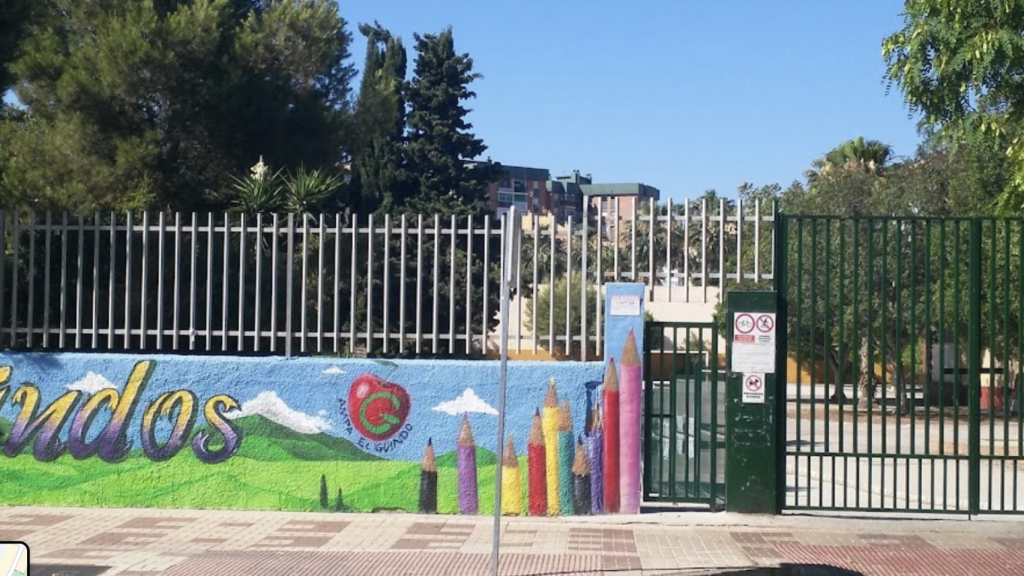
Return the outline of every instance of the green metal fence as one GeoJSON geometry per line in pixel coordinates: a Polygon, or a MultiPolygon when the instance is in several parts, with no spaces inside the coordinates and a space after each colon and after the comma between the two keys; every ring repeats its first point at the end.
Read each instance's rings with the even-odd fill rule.
{"type": "Polygon", "coordinates": [[[644,500],[650,502],[700,503],[716,509],[724,505],[725,459],[725,387],[719,367],[718,327],[710,323],[685,323],[647,322],[646,333],[644,416],[644,467],[643,472],[644,500]]]}
{"type": "Polygon", "coordinates": [[[976,514],[1024,512],[1024,423],[1021,416],[1024,340],[1024,219],[852,218],[786,215],[782,219],[777,240],[785,244],[775,286],[785,300],[788,353],[798,368],[788,370],[786,429],[787,508],[878,511],[957,512],[976,514]]]}

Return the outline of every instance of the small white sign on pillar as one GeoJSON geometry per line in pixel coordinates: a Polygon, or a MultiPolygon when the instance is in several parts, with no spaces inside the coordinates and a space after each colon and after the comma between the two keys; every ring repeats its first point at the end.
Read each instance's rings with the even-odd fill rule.
{"type": "Polygon", "coordinates": [[[756,313],[744,312],[735,314],[733,326],[733,337],[731,357],[731,371],[737,373],[776,373],[776,313],[756,313]]]}
{"type": "Polygon", "coordinates": [[[743,375],[742,381],[743,385],[742,396],[742,402],[746,404],[748,403],[761,404],[765,403],[765,373],[748,373],[743,375]]]}
{"type": "Polygon", "coordinates": [[[613,316],[640,316],[641,305],[640,296],[632,295],[618,294],[620,295],[612,295],[610,301],[610,314],[613,316]]]}

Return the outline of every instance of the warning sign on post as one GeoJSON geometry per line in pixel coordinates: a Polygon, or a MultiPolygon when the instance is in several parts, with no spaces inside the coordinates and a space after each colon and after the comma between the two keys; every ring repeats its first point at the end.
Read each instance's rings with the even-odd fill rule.
{"type": "Polygon", "coordinates": [[[765,403],[765,374],[761,373],[750,373],[743,374],[742,383],[743,381],[742,400],[743,403],[754,403],[761,404],[765,403]]]}
{"type": "Polygon", "coordinates": [[[737,373],[775,373],[776,337],[776,313],[737,313],[734,318],[732,350],[731,357],[731,371],[737,373]]]}

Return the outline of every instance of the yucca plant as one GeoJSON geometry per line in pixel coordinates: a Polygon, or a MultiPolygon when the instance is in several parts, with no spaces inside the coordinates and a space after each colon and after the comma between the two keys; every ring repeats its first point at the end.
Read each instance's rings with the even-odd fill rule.
{"type": "Polygon", "coordinates": [[[251,214],[262,213],[271,213],[279,210],[283,200],[282,180],[280,171],[271,172],[261,156],[259,162],[250,169],[250,175],[245,178],[232,177],[233,181],[232,192],[233,211],[251,214]]]}
{"type": "Polygon", "coordinates": [[[330,174],[320,169],[308,170],[304,167],[300,167],[296,173],[286,178],[284,186],[285,190],[285,207],[289,212],[298,213],[308,213],[316,211],[342,184],[342,179],[336,175],[330,174]]]}

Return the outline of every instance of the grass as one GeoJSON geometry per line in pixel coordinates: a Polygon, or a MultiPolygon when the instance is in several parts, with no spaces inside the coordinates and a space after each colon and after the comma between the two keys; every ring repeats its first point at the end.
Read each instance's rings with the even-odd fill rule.
{"type": "MultiPolygon", "coordinates": [[[[256,416],[237,420],[245,435],[238,453],[224,463],[210,465],[199,461],[188,447],[166,462],[153,462],[136,450],[124,461],[112,465],[95,457],[78,461],[66,453],[52,463],[37,462],[27,448],[15,458],[0,457],[0,501],[7,505],[179,508],[245,510],[319,511],[320,475],[326,476],[332,509],[338,488],[342,489],[347,510],[367,512],[385,510],[419,511],[420,462],[384,460],[361,451],[348,441],[321,434],[303,435],[256,416]]],[[[458,513],[456,454],[450,453],[438,456],[438,513],[458,513]]],[[[478,447],[478,483],[480,512],[486,514],[492,512],[496,455],[478,447]]],[[[519,459],[523,490],[523,510],[526,510],[526,457],[519,459]]],[[[5,440],[10,424],[0,419],[0,429],[5,440]]]]}

